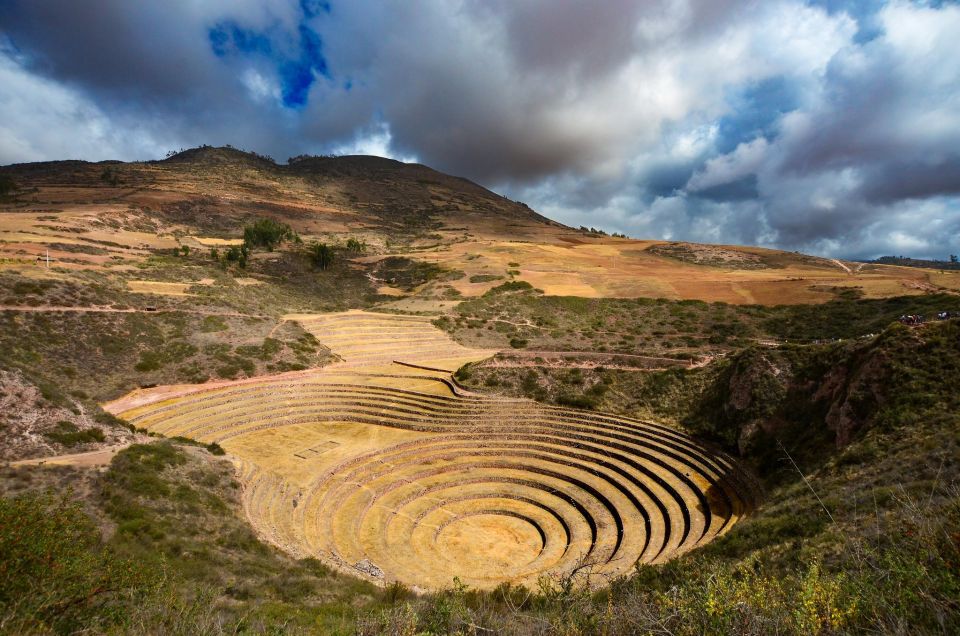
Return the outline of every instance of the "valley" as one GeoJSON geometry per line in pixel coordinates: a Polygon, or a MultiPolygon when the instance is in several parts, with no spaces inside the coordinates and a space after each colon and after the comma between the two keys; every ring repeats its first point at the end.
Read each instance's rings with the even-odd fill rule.
{"type": "Polygon", "coordinates": [[[34,605],[2,606],[12,632],[130,631],[192,633],[689,633],[813,633],[949,631],[956,626],[957,495],[960,272],[823,258],[762,248],[631,239],[562,225],[464,179],[377,157],[303,157],[284,165],[230,148],[200,147],[150,162],[52,162],[1,167],[17,188],[0,202],[0,389],[1,527],[25,528],[36,550],[0,535],[10,581],[34,605]],[[43,549],[75,572],[78,586],[59,589],[54,578],[32,577],[43,549]],[[922,599],[901,594],[927,580],[922,599]],[[899,564],[889,578],[875,576],[890,561],[899,564]],[[904,315],[925,315],[923,324],[901,324],[904,315]]]}

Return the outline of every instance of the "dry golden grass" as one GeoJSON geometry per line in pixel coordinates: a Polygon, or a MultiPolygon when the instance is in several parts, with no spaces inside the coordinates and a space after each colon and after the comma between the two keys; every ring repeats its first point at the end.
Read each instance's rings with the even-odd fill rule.
{"type": "Polygon", "coordinates": [[[412,364],[453,372],[466,363],[480,360],[493,355],[494,351],[469,349],[456,343],[446,333],[431,325],[431,317],[393,315],[359,311],[350,311],[341,313],[310,315],[287,315],[284,319],[297,321],[350,367],[384,367],[396,362],[412,364]]]}
{"type": "Polygon", "coordinates": [[[466,272],[467,276],[450,284],[465,296],[475,296],[503,282],[469,283],[471,274],[502,275],[514,270],[516,279],[527,281],[548,295],[571,295],[587,297],[657,297],[726,302],[736,304],[789,304],[823,302],[834,298],[833,287],[860,287],[865,297],[874,298],[929,292],[933,270],[872,265],[857,269],[857,264],[848,264],[849,272],[842,265],[827,259],[818,259],[758,248],[727,246],[717,249],[729,263],[725,265],[698,264],[658,255],[647,250],[663,242],[617,239],[608,237],[574,240],[575,232],[554,236],[552,241],[528,242],[497,240],[467,241],[428,252],[406,255],[466,272]],[[777,267],[740,267],[745,261],[749,266],[758,255],[775,260],[777,267]],[[734,257],[742,253],[742,261],[734,257]]]}
{"type": "Polygon", "coordinates": [[[243,244],[243,238],[229,239],[210,237],[189,237],[194,241],[200,245],[205,247],[238,246],[243,244]]]}
{"type": "Polygon", "coordinates": [[[192,296],[186,291],[193,285],[188,283],[178,283],[142,280],[130,280],[127,284],[130,291],[137,293],[176,296],[192,296]]]}

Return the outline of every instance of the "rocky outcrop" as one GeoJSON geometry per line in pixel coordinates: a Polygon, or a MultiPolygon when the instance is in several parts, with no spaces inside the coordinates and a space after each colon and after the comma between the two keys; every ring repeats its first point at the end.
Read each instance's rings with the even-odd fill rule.
{"type": "Polygon", "coordinates": [[[944,385],[938,365],[950,370],[955,359],[960,366],[960,352],[952,338],[944,338],[944,332],[957,331],[957,325],[944,324],[914,331],[896,324],[877,336],[826,345],[750,349],[728,359],[687,424],[704,436],[712,438],[744,457],[759,457],[780,443],[804,446],[804,451],[815,453],[817,448],[843,448],[876,423],[887,409],[899,409],[892,417],[901,420],[910,409],[892,404],[909,396],[937,395],[944,385]]]}

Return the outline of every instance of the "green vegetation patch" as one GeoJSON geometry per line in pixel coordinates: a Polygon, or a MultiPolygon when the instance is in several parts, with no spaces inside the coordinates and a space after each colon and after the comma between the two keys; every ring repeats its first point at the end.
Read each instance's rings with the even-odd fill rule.
{"type": "Polygon", "coordinates": [[[256,248],[262,248],[271,252],[279,243],[286,241],[295,241],[299,238],[289,225],[270,218],[263,218],[245,226],[243,232],[244,243],[251,249],[256,248]]]}
{"type": "Polygon", "coordinates": [[[57,422],[54,429],[44,433],[44,436],[51,441],[67,447],[71,447],[87,443],[103,442],[105,438],[103,431],[97,427],[92,427],[87,429],[81,430],[74,424],[65,420],[57,422]]]}
{"type": "Polygon", "coordinates": [[[414,260],[403,257],[391,256],[377,262],[373,269],[373,275],[387,284],[408,291],[412,291],[419,286],[432,281],[447,281],[461,279],[466,275],[462,271],[447,269],[432,263],[414,260]]]}
{"type": "Polygon", "coordinates": [[[489,282],[497,280],[501,280],[505,277],[499,275],[487,274],[474,274],[469,277],[469,283],[478,283],[489,282]]]}

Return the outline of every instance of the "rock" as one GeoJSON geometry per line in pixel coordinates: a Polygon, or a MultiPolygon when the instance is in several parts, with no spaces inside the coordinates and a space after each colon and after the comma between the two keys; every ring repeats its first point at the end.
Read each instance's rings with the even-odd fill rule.
{"type": "Polygon", "coordinates": [[[367,559],[363,559],[352,566],[358,570],[370,576],[377,578],[383,578],[384,575],[381,569],[376,566],[367,559]]]}

